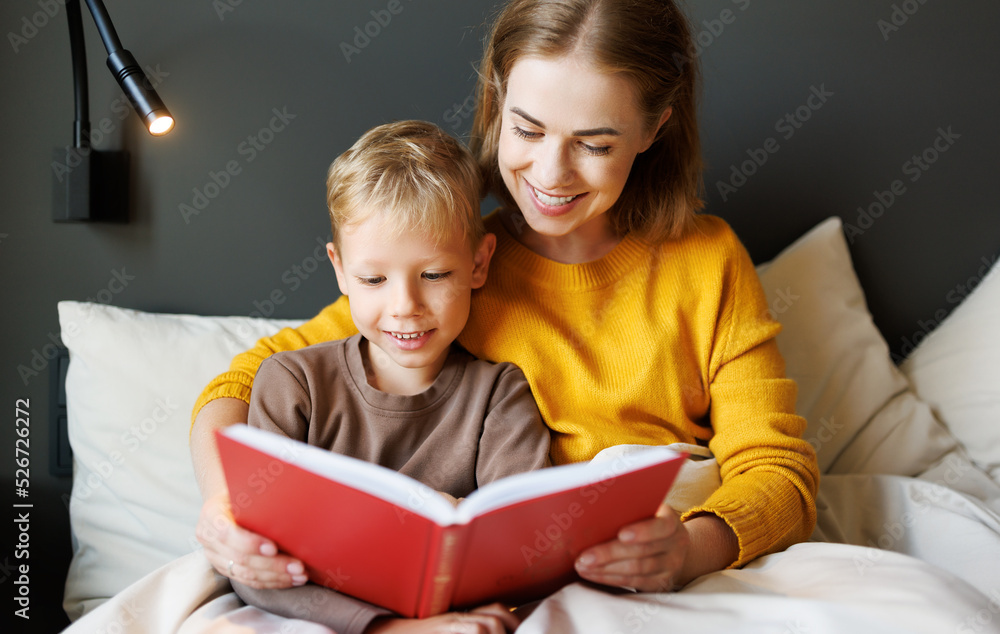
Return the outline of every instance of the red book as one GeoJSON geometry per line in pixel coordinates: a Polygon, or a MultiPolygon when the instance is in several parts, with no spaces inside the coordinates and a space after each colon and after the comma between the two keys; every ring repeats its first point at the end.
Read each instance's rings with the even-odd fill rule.
{"type": "Polygon", "coordinates": [[[243,425],[234,425],[216,435],[236,523],[273,540],[280,549],[304,561],[310,580],[406,616],[420,618],[495,601],[517,604],[543,597],[578,578],[572,564],[583,550],[613,538],[624,525],[653,516],[667,493],[685,457],[661,446],[610,461],[565,465],[508,477],[479,488],[456,507],[428,486],[395,471],[243,425]]]}

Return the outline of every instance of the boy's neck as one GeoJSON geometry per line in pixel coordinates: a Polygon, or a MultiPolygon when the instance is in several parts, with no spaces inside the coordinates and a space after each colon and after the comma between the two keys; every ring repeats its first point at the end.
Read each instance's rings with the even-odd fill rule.
{"type": "Polygon", "coordinates": [[[361,356],[369,386],[389,394],[408,396],[419,394],[431,387],[444,367],[451,349],[446,349],[438,359],[431,365],[414,368],[401,367],[378,347],[371,345],[362,336],[360,347],[361,356]]]}

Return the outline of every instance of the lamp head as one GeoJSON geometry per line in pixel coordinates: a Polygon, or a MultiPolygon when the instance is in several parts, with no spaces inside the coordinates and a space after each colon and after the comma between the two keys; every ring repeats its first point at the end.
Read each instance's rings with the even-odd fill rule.
{"type": "Polygon", "coordinates": [[[149,132],[157,136],[165,134],[173,128],[174,120],[165,106],[158,96],[151,83],[140,67],[132,54],[128,50],[120,49],[110,54],[107,60],[107,64],[119,85],[130,101],[133,107],[143,120],[149,132]]]}

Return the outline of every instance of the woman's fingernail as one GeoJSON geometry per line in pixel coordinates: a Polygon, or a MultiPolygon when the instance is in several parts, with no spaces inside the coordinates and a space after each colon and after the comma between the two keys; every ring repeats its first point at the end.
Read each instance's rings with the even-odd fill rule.
{"type": "Polygon", "coordinates": [[[587,554],[580,556],[576,563],[580,566],[586,567],[592,564],[596,561],[596,557],[592,554],[587,554]]]}
{"type": "Polygon", "coordinates": [[[308,580],[307,576],[301,575],[297,575],[292,578],[293,586],[298,586],[305,585],[308,580]]]}
{"type": "Polygon", "coordinates": [[[260,547],[260,553],[265,556],[273,556],[277,554],[277,549],[273,544],[269,543],[263,543],[260,547]]]}
{"type": "Polygon", "coordinates": [[[633,531],[625,529],[619,533],[619,539],[626,542],[635,540],[635,534],[633,531]]]}
{"type": "Polygon", "coordinates": [[[287,566],[287,572],[292,575],[303,575],[305,571],[303,565],[297,562],[293,562],[287,566]]]}

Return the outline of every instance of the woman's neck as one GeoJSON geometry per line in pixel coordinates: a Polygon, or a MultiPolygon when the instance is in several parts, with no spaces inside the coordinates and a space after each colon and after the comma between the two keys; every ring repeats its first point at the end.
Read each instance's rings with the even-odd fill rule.
{"type": "Polygon", "coordinates": [[[500,214],[503,225],[516,241],[538,255],[563,264],[578,264],[598,260],[614,249],[622,239],[616,235],[606,217],[602,216],[576,229],[569,234],[558,236],[547,236],[534,231],[527,223],[519,211],[502,210],[500,214]]]}

